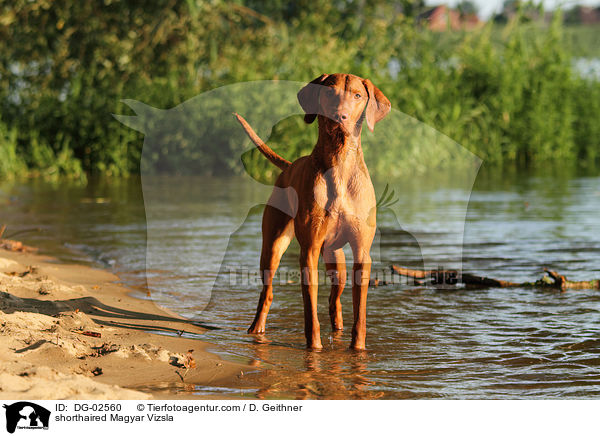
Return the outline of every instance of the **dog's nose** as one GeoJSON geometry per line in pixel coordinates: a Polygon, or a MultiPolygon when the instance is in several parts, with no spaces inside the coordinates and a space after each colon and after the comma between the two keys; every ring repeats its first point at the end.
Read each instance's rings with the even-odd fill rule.
{"type": "Polygon", "coordinates": [[[347,114],[344,113],[340,114],[338,113],[334,115],[335,120],[339,122],[344,121],[348,118],[347,114]]]}

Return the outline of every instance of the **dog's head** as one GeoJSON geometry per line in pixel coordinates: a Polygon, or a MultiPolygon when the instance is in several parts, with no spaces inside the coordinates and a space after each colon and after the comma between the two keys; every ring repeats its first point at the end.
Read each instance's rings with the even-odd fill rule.
{"type": "Polygon", "coordinates": [[[351,74],[323,74],[302,88],[298,93],[298,100],[305,113],[304,122],[311,124],[318,115],[321,121],[331,128],[341,128],[345,133],[360,132],[363,120],[366,120],[368,128],[373,131],[375,124],[386,116],[390,110],[392,104],[379,89],[375,87],[371,81],[351,74]]]}

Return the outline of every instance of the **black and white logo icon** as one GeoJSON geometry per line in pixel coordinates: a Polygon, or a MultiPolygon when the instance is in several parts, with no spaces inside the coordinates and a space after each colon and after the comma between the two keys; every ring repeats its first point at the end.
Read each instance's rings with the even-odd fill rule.
{"type": "Polygon", "coordinates": [[[23,402],[17,402],[10,405],[4,405],[6,416],[6,428],[9,433],[14,433],[16,429],[48,429],[49,421],[51,412],[43,407],[31,402],[21,401],[23,402]]]}

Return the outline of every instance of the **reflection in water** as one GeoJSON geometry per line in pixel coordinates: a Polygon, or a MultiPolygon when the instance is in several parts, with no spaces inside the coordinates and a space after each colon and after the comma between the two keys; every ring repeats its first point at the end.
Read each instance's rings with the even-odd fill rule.
{"type": "MultiPolygon", "coordinates": [[[[265,336],[251,336],[244,333],[252,319],[260,286],[257,270],[260,251],[260,205],[246,212],[246,220],[233,236],[221,232],[229,209],[237,205],[239,196],[254,198],[252,189],[232,183],[227,196],[214,196],[213,185],[222,190],[229,181],[191,179],[176,181],[183,186],[205,186],[204,193],[210,201],[181,205],[166,203],[153,211],[166,217],[158,240],[167,252],[156,271],[145,271],[146,223],[139,182],[98,180],[85,187],[66,183],[55,185],[35,180],[22,185],[0,187],[1,221],[9,224],[9,232],[41,226],[43,232],[23,234],[24,242],[41,247],[67,261],[84,262],[111,268],[129,284],[145,287],[148,276],[154,300],[216,329],[202,335],[222,354],[253,362],[257,370],[239,379],[239,386],[185,386],[181,384],[149,387],[165,394],[191,389],[202,394],[270,398],[597,398],[600,394],[600,344],[598,329],[600,318],[600,293],[596,291],[558,291],[522,289],[437,290],[406,283],[372,288],[369,293],[367,353],[348,352],[349,331],[331,334],[327,317],[328,284],[320,286],[319,307],[324,351],[308,353],[304,348],[302,300],[298,283],[298,246],[292,245],[282,260],[280,269],[283,274],[276,287],[265,336]],[[229,245],[223,264],[207,248],[215,238],[229,245]],[[225,279],[215,285],[211,310],[205,311],[206,290],[202,285],[218,276],[225,279]],[[188,270],[177,269],[182,256],[200,256],[196,265],[188,270]],[[245,273],[248,280],[231,281],[223,265],[245,273]],[[189,214],[189,219],[168,220],[171,206],[189,214]],[[222,218],[214,219],[215,210],[222,218]]],[[[464,267],[468,272],[516,281],[538,279],[545,265],[577,280],[600,278],[600,176],[562,177],[563,172],[547,175],[481,173],[470,197],[463,245],[464,267]]],[[[444,222],[454,220],[458,200],[450,181],[440,190],[440,181],[402,180],[396,209],[379,213],[381,269],[390,261],[418,268],[422,263],[422,243],[441,264],[447,260],[450,241],[442,230],[444,222]]],[[[347,326],[351,315],[351,292],[345,291],[341,298],[347,326]]],[[[381,194],[386,180],[375,185],[381,194]]]]}
{"type": "MultiPolygon", "coordinates": [[[[294,354],[298,353],[297,360],[294,368],[290,368],[285,365],[253,374],[244,381],[246,386],[256,385],[261,386],[256,393],[258,399],[280,398],[309,399],[374,399],[382,397],[384,392],[371,389],[376,383],[368,378],[367,363],[370,355],[366,352],[348,351],[339,343],[337,348],[324,351],[293,350],[294,354]]],[[[289,352],[271,344],[263,338],[259,338],[259,343],[254,348],[256,358],[255,363],[259,365],[263,361],[272,362],[279,358],[278,354],[289,352]]]]}

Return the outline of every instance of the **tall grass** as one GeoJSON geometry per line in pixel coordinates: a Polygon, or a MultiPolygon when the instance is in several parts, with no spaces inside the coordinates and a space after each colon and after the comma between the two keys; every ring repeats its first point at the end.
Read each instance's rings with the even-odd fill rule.
{"type": "Polygon", "coordinates": [[[27,167],[23,158],[19,154],[17,150],[17,133],[15,128],[9,129],[5,124],[0,121],[0,179],[14,178],[15,175],[24,174],[27,167]]]}
{"type": "MultiPolygon", "coordinates": [[[[413,20],[398,13],[386,2],[342,3],[314,0],[310,8],[286,9],[286,3],[256,12],[245,5],[261,8],[262,2],[207,2],[158,0],[142,7],[132,0],[116,0],[102,3],[18,0],[0,10],[0,38],[12,41],[0,48],[0,139],[1,143],[0,178],[27,171],[43,175],[98,173],[120,175],[139,171],[143,135],[119,123],[110,114],[130,114],[122,99],[136,99],[158,108],[170,108],[202,92],[228,84],[261,79],[308,81],[324,72],[349,72],[370,78],[391,99],[393,107],[436,129],[483,158],[490,166],[541,166],[552,160],[591,164],[599,159],[600,82],[580,76],[573,66],[574,57],[590,51],[574,50],[578,30],[564,27],[558,13],[551,25],[522,22],[517,18],[501,28],[489,24],[475,32],[434,34],[415,24],[413,20]]],[[[315,130],[303,124],[300,117],[292,117],[276,125],[269,142],[289,159],[308,152],[314,142],[315,130]]],[[[273,171],[261,157],[249,152],[240,164],[239,148],[223,147],[217,143],[202,156],[194,156],[229,174],[246,170],[269,177],[273,171]]],[[[416,142],[408,148],[389,147],[366,156],[382,172],[417,171],[410,158],[419,152],[416,142]]],[[[157,155],[147,163],[157,170],[168,166],[168,156],[157,155]]],[[[179,172],[198,171],[199,165],[177,162],[179,172]]],[[[432,166],[444,166],[444,157],[431,154],[432,166]]],[[[594,41],[594,32],[582,31],[582,41],[594,41]]]]}

